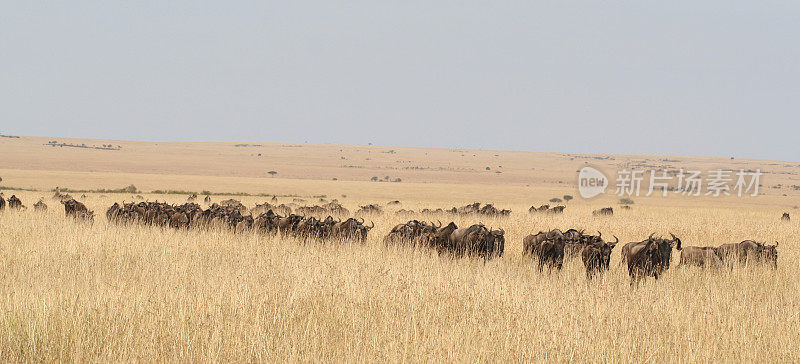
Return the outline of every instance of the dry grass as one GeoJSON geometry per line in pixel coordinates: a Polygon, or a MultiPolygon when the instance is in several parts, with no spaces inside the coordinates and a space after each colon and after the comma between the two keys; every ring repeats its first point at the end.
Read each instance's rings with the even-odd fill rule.
{"type": "MultiPolygon", "coordinates": [[[[506,256],[485,264],[479,260],[454,260],[418,250],[382,246],[381,237],[403,218],[388,215],[374,219],[377,225],[365,245],[303,244],[295,240],[216,231],[182,231],[139,226],[109,226],[101,212],[119,196],[90,195],[88,205],[100,214],[92,227],[65,219],[60,205],[47,200],[51,210],[43,214],[32,212],[0,212],[0,361],[430,361],[712,361],[800,362],[800,224],[778,222],[779,209],[638,206],[609,218],[592,218],[590,211],[600,206],[574,204],[558,217],[526,215],[529,202],[507,205],[516,212],[506,220],[483,219],[487,225],[502,226],[507,232],[506,256]],[[661,279],[630,289],[625,271],[619,268],[619,249],[612,255],[612,270],[602,279],[587,283],[580,260],[570,261],[560,273],[540,274],[532,263],[521,256],[521,239],[529,233],[550,228],[574,226],[618,235],[623,242],[645,238],[651,231],[677,233],[687,245],[715,245],[750,238],[780,242],[778,271],[762,268],[710,271],[674,267],[661,279]]],[[[462,201],[434,204],[424,200],[408,200],[402,208],[449,207],[462,201]]],[[[30,206],[42,194],[25,192],[22,200],[30,206]]],[[[351,209],[367,200],[347,199],[344,204],[351,209]]],[[[477,222],[474,218],[457,218],[459,225],[477,222]]],[[[245,198],[249,206],[260,199],[245,198]]]]}

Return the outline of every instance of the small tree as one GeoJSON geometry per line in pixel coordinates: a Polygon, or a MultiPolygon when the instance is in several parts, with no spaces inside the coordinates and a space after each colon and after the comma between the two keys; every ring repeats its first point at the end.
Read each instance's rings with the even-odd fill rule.
{"type": "Polygon", "coordinates": [[[559,198],[553,198],[549,200],[549,202],[554,203],[560,203],[563,201],[559,198]]]}
{"type": "Polygon", "coordinates": [[[274,178],[274,176],[279,172],[277,172],[273,170],[273,171],[266,172],[274,178]]]}
{"type": "Polygon", "coordinates": [[[565,195],[564,194],[563,199],[568,202],[569,201],[573,199],[573,196],[569,195],[565,195]]]}
{"type": "Polygon", "coordinates": [[[619,201],[620,204],[627,205],[634,204],[634,201],[632,199],[628,198],[621,198],[619,201]]]}
{"type": "Polygon", "coordinates": [[[131,184],[123,189],[123,192],[128,193],[135,193],[138,191],[136,187],[135,186],[131,184]]]}

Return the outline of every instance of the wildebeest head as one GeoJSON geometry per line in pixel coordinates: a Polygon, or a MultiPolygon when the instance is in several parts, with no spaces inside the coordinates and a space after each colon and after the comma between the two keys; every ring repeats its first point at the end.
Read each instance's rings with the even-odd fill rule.
{"type": "Polygon", "coordinates": [[[781,218],[782,221],[790,221],[790,216],[788,212],[784,212],[781,218]]]}
{"type": "Polygon", "coordinates": [[[504,229],[500,228],[499,230],[489,230],[489,237],[492,244],[492,249],[493,255],[497,255],[498,257],[502,257],[504,250],[505,239],[504,234],[505,233],[504,229]]]}
{"type": "Polygon", "coordinates": [[[779,244],[777,241],[775,245],[763,245],[759,252],[759,257],[761,261],[768,263],[774,268],[777,269],[777,261],[778,255],[777,248],[779,244]]]}
{"type": "Polygon", "coordinates": [[[660,262],[663,266],[662,269],[664,270],[669,269],[671,260],[671,256],[673,248],[680,250],[682,249],[681,244],[681,240],[673,234],[669,234],[672,236],[672,239],[666,239],[660,238],[652,239],[652,234],[650,239],[654,240],[657,244],[659,253],[661,254],[660,262]]]}

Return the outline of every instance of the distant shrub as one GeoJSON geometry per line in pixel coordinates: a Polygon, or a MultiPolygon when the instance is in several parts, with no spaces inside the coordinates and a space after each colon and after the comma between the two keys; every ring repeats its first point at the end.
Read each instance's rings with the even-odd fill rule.
{"type": "Polygon", "coordinates": [[[573,199],[573,196],[569,195],[564,195],[563,198],[565,201],[569,201],[573,199]]]}
{"type": "Polygon", "coordinates": [[[632,199],[628,198],[621,198],[619,201],[620,204],[627,205],[633,204],[635,203],[632,199]]]}
{"type": "Polygon", "coordinates": [[[554,203],[560,203],[563,201],[559,198],[553,198],[549,200],[549,202],[554,203]]]}

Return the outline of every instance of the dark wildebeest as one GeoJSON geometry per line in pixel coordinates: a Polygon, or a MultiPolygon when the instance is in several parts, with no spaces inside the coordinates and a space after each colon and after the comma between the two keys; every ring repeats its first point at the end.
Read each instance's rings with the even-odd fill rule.
{"type": "Polygon", "coordinates": [[[615,242],[610,243],[600,240],[599,242],[595,242],[584,247],[581,253],[583,262],[585,266],[587,278],[592,279],[595,275],[604,273],[605,271],[609,269],[610,256],[614,247],[618,244],[619,240],[615,235],[615,242]]]}
{"type": "Polygon", "coordinates": [[[468,227],[456,229],[450,235],[446,244],[446,250],[450,252],[453,256],[460,257],[472,251],[473,247],[482,236],[486,233],[486,227],[482,224],[475,224],[468,227]]]}
{"type": "Polygon", "coordinates": [[[33,205],[35,211],[46,211],[48,207],[41,198],[38,202],[33,205]]]}
{"type": "Polygon", "coordinates": [[[370,226],[363,225],[364,219],[360,222],[356,219],[351,217],[343,222],[336,223],[331,226],[329,236],[334,239],[349,239],[354,238],[362,242],[366,241],[367,232],[374,227],[374,223],[370,226]]]}
{"type": "Polygon", "coordinates": [[[501,229],[498,230],[488,229],[482,224],[476,224],[467,228],[457,229],[450,234],[447,248],[454,256],[459,257],[466,255],[483,257],[485,261],[496,256],[502,256],[504,248],[504,231],[501,229]]]}
{"type": "Polygon", "coordinates": [[[717,248],[713,247],[705,247],[687,246],[682,249],[679,265],[691,265],[710,268],[717,268],[722,266],[722,260],[717,252],[717,248]]]}
{"type": "Polygon", "coordinates": [[[3,210],[5,207],[6,203],[5,199],[1,196],[0,197],[0,210],[3,210]]]}
{"type": "Polygon", "coordinates": [[[428,223],[424,221],[415,220],[411,220],[404,224],[399,224],[394,227],[384,239],[384,244],[389,245],[392,243],[405,243],[414,246],[418,244],[429,235],[435,232],[437,228],[441,227],[441,221],[437,227],[434,223],[428,223]]]}
{"type": "Polygon", "coordinates": [[[112,221],[117,218],[119,212],[120,212],[121,208],[119,204],[115,202],[106,212],[107,220],[112,221]]]}
{"type": "Polygon", "coordinates": [[[551,208],[553,209],[548,210],[549,213],[556,214],[560,214],[564,212],[565,206],[560,206],[562,205],[551,208]]]}
{"type": "Polygon", "coordinates": [[[529,255],[536,258],[538,262],[538,270],[542,271],[545,264],[551,269],[555,268],[559,270],[562,268],[564,258],[565,236],[560,230],[555,229],[545,233],[540,231],[538,234],[526,236],[523,240],[523,255],[529,255]]]}
{"type": "Polygon", "coordinates": [[[88,221],[93,222],[94,215],[93,211],[88,210],[86,206],[82,203],[73,199],[68,200],[60,202],[64,205],[65,211],[65,216],[70,217],[77,219],[82,219],[88,221]]]}
{"type": "Polygon", "coordinates": [[[751,240],[746,240],[736,244],[724,244],[716,249],[717,253],[721,258],[723,262],[732,266],[735,262],[741,265],[746,265],[751,262],[754,263],[769,263],[773,268],[777,268],[777,250],[778,242],[774,245],[768,245],[751,240]]]}
{"type": "Polygon", "coordinates": [[[631,278],[631,286],[640,279],[649,276],[653,276],[656,280],[663,271],[664,264],[662,255],[659,249],[659,243],[651,237],[646,240],[631,247],[627,252],[625,258],[628,264],[628,271],[631,278]]]}
{"type": "Polygon", "coordinates": [[[593,213],[594,216],[608,216],[613,215],[613,208],[609,207],[605,207],[597,210],[594,210],[593,213]]]}
{"type": "Polygon", "coordinates": [[[671,233],[672,239],[654,238],[652,233],[646,241],[629,243],[623,246],[622,255],[622,263],[627,262],[629,273],[632,279],[631,284],[635,281],[648,276],[652,276],[657,279],[665,270],[669,269],[672,251],[673,247],[682,251],[681,240],[671,233]]]}
{"type": "Polygon", "coordinates": [[[665,269],[669,269],[669,265],[671,260],[672,247],[682,251],[681,240],[671,233],[672,239],[653,238],[654,232],[647,240],[640,242],[632,242],[628,243],[622,247],[621,256],[621,264],[626,263],[631,249],[635,246],[646,244],[650,240],[655,240],[666,244],[659,244],[659,248],[662,255],[662,261],[666,263],[665,269]]]}
{"type": "Polygon", "coordinates": [[[14,195],[12,195],[8,200],[8,205],[9,209],[21,209],[25,208],[22,204],[21,200],[19,199],[14,195]]]}
{"type": "Polygon", "coordinates": [[[784,212],[781,218],[782,221],[788,221],[786,222],[790,221],[790,217],[789,213],[785,212],[785,214],[784,212]]]}
{"type": "Polygon", "coordinates": [[[433,248],[436,249],[439,254],[442,254],[447,248],[450,236],[454,231],[458,229],[457,225],[451,221],[447,226],[437,228],[434,233],[429,233],[427,237],[428,245],[433,248]]]}

